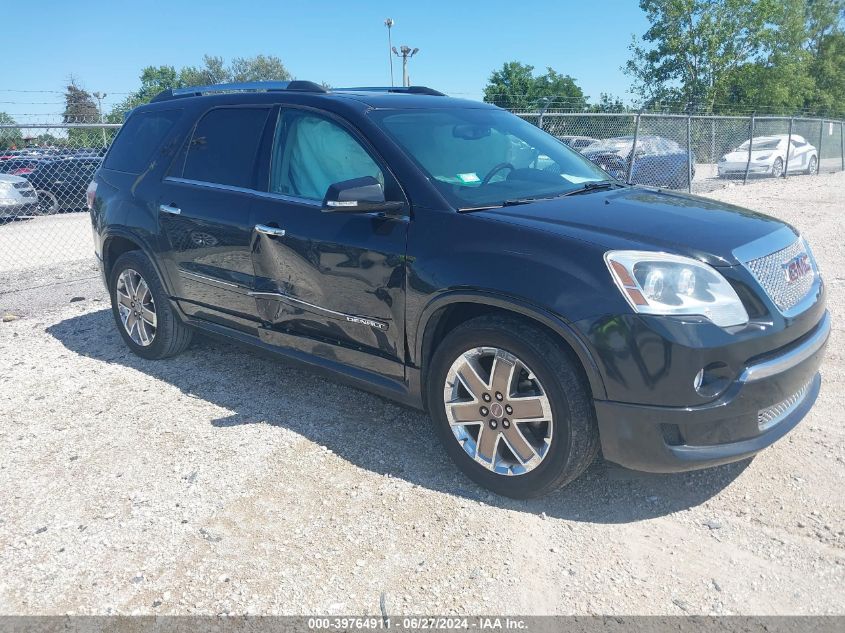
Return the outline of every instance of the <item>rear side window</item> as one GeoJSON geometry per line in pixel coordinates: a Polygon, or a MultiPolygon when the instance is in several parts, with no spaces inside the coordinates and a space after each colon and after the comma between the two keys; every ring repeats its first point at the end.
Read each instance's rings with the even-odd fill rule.
{"type": "Polygon", "coordinates": [[[255,159],[270,108],[217,108],[207,113],[198,123],[187,149],[182,177],[192,180],[249,188],[252,184],[255,159]]]}
{"type": "Polygon", "coordinates": [[[181,114],[181,110],[167,110],[163,111],[144,112],[131,115],[122,127],[109,152],[105,164],[105,168],[130,173],[143,173],[147,168],[155,151],[161,144],[181,114]]]}

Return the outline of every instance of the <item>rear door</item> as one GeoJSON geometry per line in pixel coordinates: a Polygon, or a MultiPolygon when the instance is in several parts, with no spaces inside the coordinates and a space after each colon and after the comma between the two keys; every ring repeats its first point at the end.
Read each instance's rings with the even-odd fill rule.
{"type": "Polygon", "coordinates": [[[247,327],[257,319],[255,301],[249,293],[254,289],[254,273],[250,251],[252,232],[249,214],[255,187],[255,167],[258,149],[271,108],[260,106],[225,106],[211,109],[201,117],[163,183],[158,201],[158,213],[166,263],[177,298],[187,314],[235,327],[247,327]]]}
{"type": "Polygon", "coordinates": [[[322,213],[321,203],[330,184],[358,177],[373,176],[384,184],[387,200],[406,200],[397,182],[363,137],[346,123],[324,112],[286,107],[280,111],[273,143],[267,194],[253,203],[251,218],[255,231],[253,257],[256,279],[256,309],[269,326],[261,332],[267,342],[297,349],[332,360],[365,368],[397,380],[404,379],[405,252],[408,226],[408,214],[386,217],[376,213],[322,213]]]}

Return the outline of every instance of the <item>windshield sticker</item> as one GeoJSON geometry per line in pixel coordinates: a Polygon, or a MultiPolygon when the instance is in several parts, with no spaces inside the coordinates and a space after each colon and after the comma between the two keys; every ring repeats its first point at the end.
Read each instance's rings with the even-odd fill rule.
{"type": "Polygon", "coordinates": [[[466,173],[457,174],[457,177],[464,183],[476,183],[481,181],[478,175],[474,172],[466,173]]]}

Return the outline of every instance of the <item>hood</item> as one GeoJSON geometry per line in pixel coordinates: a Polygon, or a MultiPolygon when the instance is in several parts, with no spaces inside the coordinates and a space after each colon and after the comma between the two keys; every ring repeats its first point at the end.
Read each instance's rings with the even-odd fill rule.
{"type": "Polygon", "coordinates": [[[0,182],[7,182],[12,183],[27,182],[25,178],[8,174],[0,174],[0,182]]]}
{"type": "Polygon", "coordinates": [[[739,262],[733,254],[735,249],[783,228],[786,224],[767,216],[735,206],[695,196],[640,187],[630,187],[622,189],[604,190],[481,212],[492,218],[539,230],[556,232],[572,238],[595,243],[608,249],[658,250],[693,257],[715,266],[735,265],[739,262]]]}

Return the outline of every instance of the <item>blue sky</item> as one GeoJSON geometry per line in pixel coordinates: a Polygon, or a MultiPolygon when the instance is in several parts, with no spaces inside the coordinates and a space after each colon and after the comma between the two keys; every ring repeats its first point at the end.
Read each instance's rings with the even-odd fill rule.
{"type": "MultiPolygon", "coordinates": [[[[36,117],[15,116],[21,122],[31,122],[62,110],[61,94],[40,91],[61,91],[71,73],[86,90],[107,92],[104,110],[137,87],[140,70],[146,65],[199,65],[204,52],[230,58],[261,53],[278,55],[297,78],[326,81],[333,85],[387,85],[389,81],[385,16],[394,18],[393,43],[421,48],[410,64],[412,83],[431,86],[458,97],[480,98],[489,73],[507,61],[518,60],[543,70],[547,65],[572,76],[592,99],[606,91],[627,99],[630,80],[620,69],[628,57],[627,48],[633,34],[641,35],[648,25],[635,0],[611,0],[589,3],[559,0],[544,2],[419,0],[415,2],[352,1],[261,1],[181,0],[133,2],[81,0],[41,0],[33,28],[9,29],[4,35],[4,62],[0,67],[0,109],[15,115],[35,113],[36,117]]],[[[395,68],[397,83],[402,80],[400,63],[395,68]]]]}

